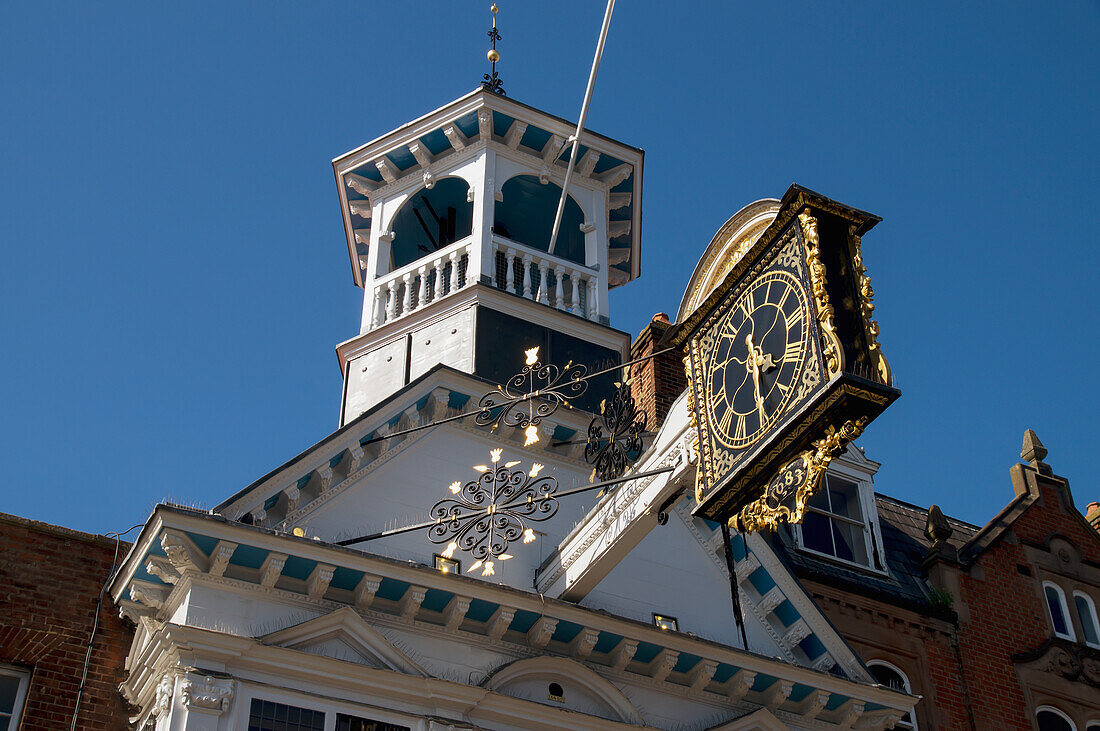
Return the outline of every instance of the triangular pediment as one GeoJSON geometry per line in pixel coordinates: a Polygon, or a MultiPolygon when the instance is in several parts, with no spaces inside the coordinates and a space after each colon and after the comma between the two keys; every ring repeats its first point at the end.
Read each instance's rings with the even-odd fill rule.
{"type": "Polygon", "coordinates": [[[269,634],[260,638],[264,644],[302,651],[411,675],[425,677],[429,675],[423,668],[371,626],[354,610],[349,607],[343,607],[333,612],[269,634]]]}
{"type": "Polygon", "coordinates": [[[710,731],[785,731],[790,728],[766,709],[762,708],[752,713],[709,730],[710,731]]]}

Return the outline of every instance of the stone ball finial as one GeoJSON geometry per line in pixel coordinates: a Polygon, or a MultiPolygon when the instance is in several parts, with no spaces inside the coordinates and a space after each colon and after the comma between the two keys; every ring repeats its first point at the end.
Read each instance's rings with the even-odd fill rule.
{"type": "Polygon", "coordinates": [[[928,511],[925,534],[934,544],[945,542],[953,535],[954,530],[940,509],[937,505],[931,505],[928,511]]]}

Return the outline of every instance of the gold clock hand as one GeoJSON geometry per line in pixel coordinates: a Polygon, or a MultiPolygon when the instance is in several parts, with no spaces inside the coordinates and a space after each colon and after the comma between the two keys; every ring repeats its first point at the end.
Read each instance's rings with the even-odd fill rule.
{"type": "MultiPolygon", "coordinates": [[[[747,363],[751,368],[756,406],[760,415],[760,423],[763,424],[766,420],[763,398],[761,392],[760,367],[765,360],[765,357],[761,355],[761,350],[754,344],[752,335],[751,333],[746,336],[746,343],[750,352],[747,363]]],[[[766,358],[770,361],[770,355],[766,358]]]]}

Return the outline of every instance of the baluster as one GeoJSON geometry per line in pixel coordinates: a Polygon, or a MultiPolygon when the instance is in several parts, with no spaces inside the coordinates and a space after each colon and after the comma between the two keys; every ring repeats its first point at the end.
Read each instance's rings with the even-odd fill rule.
{"type": "Polygon", "coordinates": [[[506,281],[505,288],[507,292],[515,294],[515,279],[514,264],[515,250],[510,248],[505,251],[506,273],[506,281]]]}
{"type": "Polygon", "coordinates": [[[444,296],[444,263],[442,259],[436,259],[433,263],[433,269],[435,273],[435,292],[433,297],[433,301],[440,299],[444,296]]]}
{"type": "Polygon", "coordinates": [[[428,288],[427,267],[424,265],[418,268],[418,272],[420,279],[417,307],[422,307],[427,303],[429,290],[428,288]]]}
{"type": "Polygon", "coordinates": [[[597,297],[597,282],[595,277],[590,277],[588,283],[588,319],[594,321],[598,321],[599,317],[597,297]]]}
{"type": "Polygon", "coordinates": [[[532,299],[532,284],[531,269],[532,257],[526,253],[522,258],[523,272],[523,298],[532,299]]]}
{"type": "Polygon", "coordinates": [[[412,273],[410,272],[403,275],[402,280],[405,286],[405,300],[403,304],[402,314],[406,314],[414,309],[414,300],[416,293],[413,284],[413,280],[412,273]]]}
{"type": "Polygon", "coordinates": [[[386,302],[386,322],[392,321],[396,316],[397,293],[396,280],[392,280],[385,285],[387,297],[386,302]]]}
{"type": "Polygon", "coordinates": [[[384,311],[385,305],[385,289],[381,286],[374,286],[374,298],[372,304],[372,308],[370,324],[371,329],[378,327],[382,322],[385,315],[384,311]]]}
{"type": "Polygon", "coordinates": [[[563,270],[559,267],[555,267],[555,276],[556,280],[555,285],[555,307],[560,310],[566,310],[563,293],[563,270]]]}
{"type": "Polygon", "coordinates": [[[450,286],[449,292],[454,293],[458,288],[459,275],[458,256],[458,252],[455,251],[451,253],[449,257],[451,265],[450,286]]]}
{"type": "Polygon", "coordinates": [[[539,279],[538,301],[543,304],[549,305],[548,277],[549,271],[549,263],[544,260],[538,261],[539,279]]]}
{"type": "Polygon", "coordinates": [[[571,305],[568,311],[573,314],[580,314],[581,310],[580,301],[580,294],[579,281],[576,272],[571,272],[570,276],[571,298],[571,305]]]}

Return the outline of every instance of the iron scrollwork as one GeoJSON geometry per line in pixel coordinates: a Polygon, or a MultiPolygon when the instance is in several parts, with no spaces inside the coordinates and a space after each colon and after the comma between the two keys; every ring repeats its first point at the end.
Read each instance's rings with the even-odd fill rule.
{"type": "Polygon", "coordinates": [[[507,552],[510,543],[521,538],[526,544],[536,539],[528,522],[541,522],[552,518],[558,510],[556,478],[550,475],[539,475],[544,466],[535,462],[529,470],[515,468],[519,461],[500,464],[501,449],[491,451],[491,465],[479,465],[474,468],[481,472],[478,478],[465,483],[453,482],[449,488],[454,496],[441,499],[431,509],[429,515],[435,522],[428,530],[429,541],[438,544],[451,543],[443,554],[449,558],[457,550],[468,553],[478,562],[470,570],[483,566],[483,575],[491,575],[493,571],[492,561],[510,558],[507,552]]]}
{"type": "Polygon", "coordinates": [[[527,430],[527,445],[537,441],[537,426],[543,418],[550,416],[564,403],[585,393],[587,389],[587,366],[570,362],[563,367],[552,364],[543,365],[538,359],[538,347],[526,351],[526,363],[522,370],[513,376],[503,385],[483,395],[479,401],[475,422],[478,426],[508,426],[527,430]],[[526,409],[521,406],[525,401],[529,405],[526,409]]]}
{"type": "Polygon", "coordinates": [[[646,414],[638,412],[628,384],[618,383],[613,399],[601,401],[601,413],[591,421],[588,429],[585,460],[594,467],[594,476],[602,481],[620,477],[633,461],[639,457],[643,449],[642,436],[646,427],[646,414]]]}

